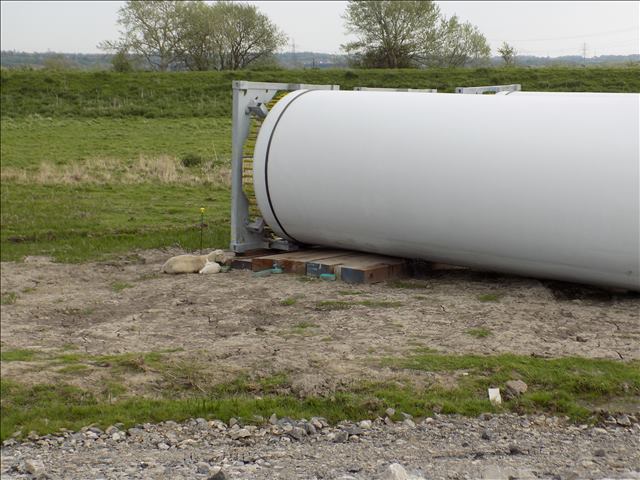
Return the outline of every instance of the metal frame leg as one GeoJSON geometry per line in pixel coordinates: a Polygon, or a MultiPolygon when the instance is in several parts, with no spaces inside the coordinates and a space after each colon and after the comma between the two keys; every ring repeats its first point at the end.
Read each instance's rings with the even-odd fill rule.
{"type": "Polygon", "coordinates": [[[230,249],[236,253],[240,253],[263,248],[294,249],[298,247],[281,239],[274,240],[267,237],[264,230],[264,222],[260,219],[250,224],[249,211],[249,201],[243,190],[243,156],[244,146],[250,131],[252,115],[263,116],[267,114],[266,104],[271,101],[278,91],[289,91],[301,89],[327,89],[336,90],[340,87],[336,85],[316,85],[233,81],[232,128],[231,187],[231,234],[230,249]]]}

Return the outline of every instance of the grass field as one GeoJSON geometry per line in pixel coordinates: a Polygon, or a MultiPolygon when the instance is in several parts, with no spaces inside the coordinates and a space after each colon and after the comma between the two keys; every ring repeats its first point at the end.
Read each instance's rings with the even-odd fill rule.
{"type": "Polygon", "coordinates": [[[224,245],[228,242],[229,228],[229,191],[220,187],[149,182],[136,184],[94,185],[81,183],[74,185],[47,185],[7,183],[2,186],[3,209],[2,216],[2,260],[18,260],[34,253],[52,256],[60,261],[75,262],[91,259],[104,260],[113,254],[123,254],[136,248],[154,248],[177,245],[189,250],[196,250],[200,243],[200,207],[205,207],[204,245],[224,245]]]}
{"type": "Polygon", "coordinates": [[[50,118],[30,116],[25,118],[3,118],[1,125],[1,155],[3,168],[22,168],[34,170],[43,163],[61,165],[98,159],[114,159],[123,164],[129,164],[141,155],[152,157],[167,155],[181,159],[188,155],[201,156],[203,163],[208,161],[228,165],[230,153],[231,122],[226,118],[187,118],[173,119],[165,118],[149,119],[137,117],[117,118],[50,118]]]}
{"type": "MultiPolygon", "coordinates": [[[[78,261],[103,259],[138,248],[153,248],[175,245],[192,251],[200,245],[199,207],[206,207],[204,240],[207,246],[227,246],[229,231],[228,223],[230,207],[228,187],[231,130],[229,117],[193,116],[178,118],[104,115],[87,104],[83,114],[71,115],[62,112],[48,117],[48,107],[54,96],[47,81],[35,74],[30,80],[21,79],[25,84],[42,82],[44,100],[35,111],[25,116],[13,115],[9,98],[4,95],[1,127],[2,193],[1,231],[2,260],[19,260],[27,255],[44,254],[61,261],[78,261]]],[[[26,94],[22,88],[21,105],[33,103],[39,94],[26,94]]],[[[9,88],[3,71],[3,96],[9,88]]]]}

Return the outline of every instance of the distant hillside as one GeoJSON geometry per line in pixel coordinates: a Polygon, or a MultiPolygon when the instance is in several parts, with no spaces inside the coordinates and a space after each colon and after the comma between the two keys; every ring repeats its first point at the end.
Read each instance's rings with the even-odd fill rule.
{"type": "Polygon", "coordinates": [[[277,60],[284,68],[341,68],[348,67],[348,60],[346,55],[336,54],[331,54],[312,52],[296,52],[295,54],[291,52],[284,52],[276,55],[277,60]]]}
{"type": "MultiPolygon", "coordinates": [[[[50,52],[34,53],[11,51],[2,51],[0,55],[0,66],[7,69],[24,68],[38,69],[46,67],[52,69],[105,70],[111,69],[111,54],[74,54],[50,52]]],[[[640,64],[640,54],[622,56],[618,55],[606,55],[584,59],[580,56],[547,57],[517,56],[517,65],[522,66],[608,66],[640,64]]],[[[333,68],[348,68],[348,59],[346,55],[311,52],[284,52],[276,54],[275,59],[284,68],[316,68],[320,69],[333,68]]],[[[504,65],[502,59],[498,57],[493,57],[490,62],[491,67],[504,65]]]]}
{"type": "MultiPolygon", "coordinates": [[[[526,66],[552,66],[556,65],[573,66],[579,66],[583,65],[590,66],[609,66],[632,64],[640,64],[640,54],[623,56],[619,55],[604,55],[596,57],[583,59],[583,57],[578,55],[555,57],[541,57],[525,55],[521,55],[517,57],[517,65],[526,66]]],[[[502,64],[502,59],[495,56],[492,60],[493,63],[502,64]]]]}
{"type": "MultiPolygon", "coordinates": [[[[640,54],[623,56],[617,55],[606,55],[584,59],[580,56],[542,57],[523,55],[517,57],[517,65],[522,66],[592,66],[637,64],[640,63],[640,54]]],[[[333,54],[328,54],[313,52],[298,52],[294,54],[290,52],[281,53],[276,56],[281,65],[287,68],[339,68],[348,67],[348,57],[345,55],[333,54]]],[[[505,64],[501,57],[496,56],[491,58],[490,63],[491,66],[501,66],[505,64]]]]}
{"type": "Polygon", "coordinates": [[[32,53],[2,50],[0,54],[0,66],[3,68],[42,68],[49,62],[53,65],[57,64],[61,67],[84,70],[102,70],[111,68],[111,59],[112,55],[104,54],[89,54],[81,53],[77,54],[67,53],[46,52],[40,53],[32,53]]]}

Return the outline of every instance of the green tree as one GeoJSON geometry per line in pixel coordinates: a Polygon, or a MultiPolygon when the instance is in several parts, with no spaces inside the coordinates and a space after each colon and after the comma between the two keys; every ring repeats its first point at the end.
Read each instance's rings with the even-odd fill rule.
{"type": "Polygon", "coordinates": [[[433,44],[436,38],[437,24],[440,14],[438,6],[430,0],[402,1],[387,0],[381,1],[367,0],[349,1],[344,17],[348,32],[356,35],[357,39],[343,46],[344,51],[353,56],[357,64],[364,67],[397,68],[405,68],[419,65],[423,58],[426,47],[433,44]]]}
{"type": "Polygon", "coordinates": [[[219,20],[216,15],[215,9],[203,2],[184,2],[178,8],[179,27],[181,31],[180,38],[179,56],[181,61],[187,69],[201,71],[218,69],[220,54],[216,34],[219,20]]]}
{"type": "Polygon", "coordinates": [[[114,54],[111,60],[112,67],[115,72],[120,72],[124,73],[133,71],[133,65],[126,51],[121,49],[114,54]]]}
{"type": "Polygon", "coordinates": [[[435,44],[429,47],[427,64],[431,66],[450,67],[459,67],[471,64],[478,65],[489,61],[491,50],[486,39],[477,27],[468,22],[462,23],[455,15],[448,19],[442,19],[435,44]]]}
{"type": "Polygon", "coordinates": [[[218,56],[218,68],[233,70],[245,68],[251,64],[270,57],[279,49],[287,44],[287,36],[264,14],[260,12],[256,6],[229,1],[220,1],[208,7],[213,10],[213,27],[214,31],[213,40],[218,56]]]}
{"type": "Polygon", "coordinates": [[[115,41],[105,41],[98,46],[104,50],[113,51],[127,50],[142,57],[154,68],[161,71],[167,71],[180,57],[181,37],[180,10],[184,2],[177,0],[129,0],[118,10],[118,24],[122,27],[120,40],[115,41]]]}
{"type": "Polygon", "coordinates": [[[356,35],[356,40],[343,46],[344,50],[352,56],[352,63],[363,67],[398,68],[432,66],[442,66],[451,67],[485,63],[490,57],[490,48],[485,38],[477,27],[467,22],[462,24],[456,15],[448,19],[442,17],[438,6],[433,1],[351,0],[343,17],[348,31],[356,35]]]}
{"type": "Polygon", "coordinates": [[[54,70],[58,71],[74,69],[78,68],[77,64],[67,57],[61,54],[55,54],[46,57],[43,62],[43,67],[48,70],[54,70]]]}
{"type": "Polygon", "coordinates": [[[281,47],[285,45],[287,40],[283,32],[253,5],[227,1],[221,1],[211,4],[200,1],[155,0],[151,1],[130,0],[120,9],[118,23],[123,27],[120,40],[113,42],[104,42],[99,46],[106,50],[131,52],[145,59],[153,68],[163,71],[173,68],[186,68],[190,70],[241,69],[258,62],[263,64],[281,47]]]}
{"type": "Polygon", "coordinates": [[[504,61],[507,66],[515,65],[515,61],[517,53],[514,47],[510,45],[506,42],[503,42],[502,46],[498,50],[499,54],[504,61]]]}

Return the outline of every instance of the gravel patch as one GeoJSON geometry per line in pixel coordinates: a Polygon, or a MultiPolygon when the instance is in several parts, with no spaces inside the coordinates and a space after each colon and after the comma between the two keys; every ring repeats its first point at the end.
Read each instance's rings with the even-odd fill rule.
{"type": "Polygon", "coordinates": [[[421,420],[406,415],[402,421],[392,423],[388,417],[354,423],[344,422],[331,427],[322,417],[297,421],[273,416],[261,425],[245,425],[233,420],[227,424],[216,420],[194,419],[180,424],[170,421],[159,424],[145,424],[124,430],[113,425],[104,431],[94,427],[58,435],[35,436],[21,443],[12,439],[5,441],[1,451],[3,479],[47,478],[52,479],[96,478],[111,479],[246,479],[493,479],[640,479],[640,426],[636,417],[631,415],[629,427],[621,425],[614,419],[600,426],[574,425],[559,417],[482,414],[479,418],[439,415],[421,420]]]}

